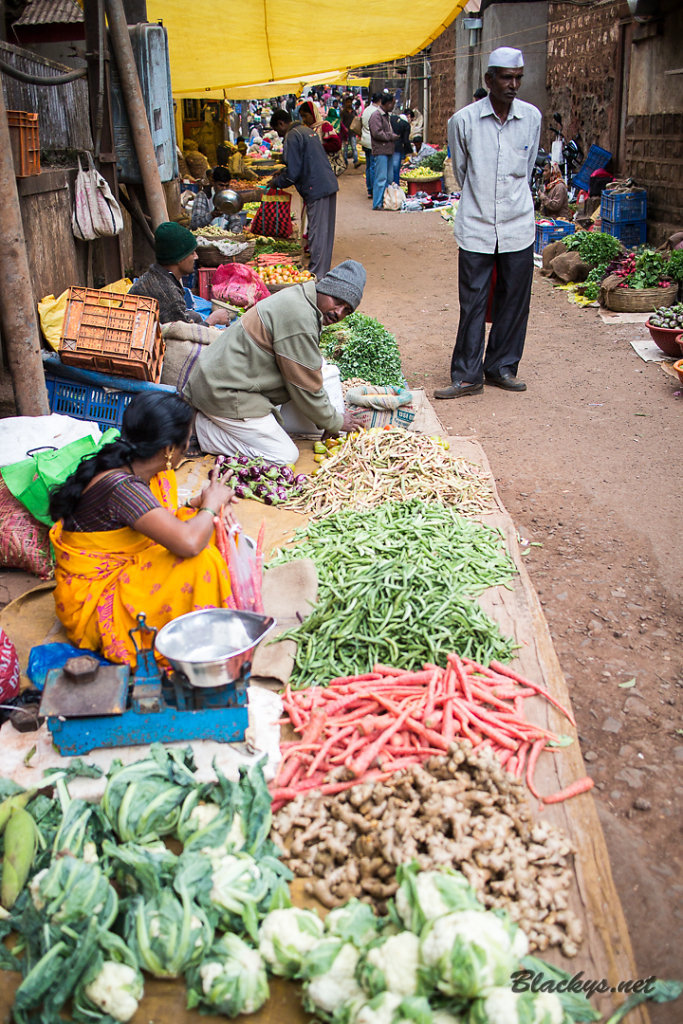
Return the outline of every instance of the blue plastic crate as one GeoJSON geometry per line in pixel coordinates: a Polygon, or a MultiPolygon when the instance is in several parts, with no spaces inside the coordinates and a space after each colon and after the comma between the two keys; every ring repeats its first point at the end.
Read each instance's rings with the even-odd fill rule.
{"type": "Polygon", "coordinates": [[[646,244],[647,228],[647,220],[642,220],[627,222],[623,221],[615,223],[605,220],[601,220],[601,228],[602,232],[613,236],[619,239],[626,248],[631,248],[646,244]]]}
{"type": "Polygon", "coordinates": [[[575,233],[575,227],[572,223],[562,220],[555,220],[551,223],[547,224],[536,223],[536,230],[534,246],[535,253],[541,253],[544,247],[552,242],[559,240],[567,235],[575,233]]]}
{"type": "Polygon", "coordinates": [[[48,399],[51,412],[70,416],[74,418],[96,422],[102,430],[112,427],[120,427],[125,409],[135,395],[141,391],[162,391],[168,393],[176,393],[175,387],[113,376],[64,365],[56,356],[44,355],[43,362],[48,399]]]}
{"type": "Polygon", "coordinates": [[[102,430],[112,427],[120,427],[125,408],[134,397],[133,393],[107,391],[98,387],[59,379],[46,374],[45,378],[49,404],[51,412],[70,416],[77,419],[96,422],[102,430]]]}
{"type": "Polygon", "coordinates": [[[595,171],[604,168],[612,157],[611,153],[595,145],[591,145],[583,164],[572,178],[572,184],[586,191],[589,191],[590,181],[591,174],[595,171]]]}
{"type": "Polygon", "coordinates": [[[624,221],[633,222],[645,220],[647,215],[647,191],[643,189],[638,189],[628,193],[611,193],[607,190],[603,191],[601,198],[601,219],[606,220],[613,224],[624,221]]]}

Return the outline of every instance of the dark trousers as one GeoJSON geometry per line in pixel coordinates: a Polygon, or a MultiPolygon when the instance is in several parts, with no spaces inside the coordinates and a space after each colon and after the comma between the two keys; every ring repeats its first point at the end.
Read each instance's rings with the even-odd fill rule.
{"type": "Polygon", "coordinates": [[[363,151],[365,155],[365,172],[367,191],[369,196],[371,196],[373,192],[374,176],[374,158],[371,149],[363,147],[363,151]]]}
{"type": "Polygon", "coordinates": [[[523,352],[529,312],[533,271],[533,244],[521,251],[488,254],[459,249],[459,293],[460,315],[458,330],[451,362],[451,381],[481,382],[483,373],[498,376],[504,371],[515,375],[523,352]],[[497,271],[491,327],[484,356],[486,311],[494,265],[497,271]]]}
{"type": "Polygon", "coordinates": [[[328,273],[331,268],[332,256],[335,234],[336,208],[337,192],[320,199],[307,202],[306,207],[308,222],[309,270],[319,280],[328,273]]]}

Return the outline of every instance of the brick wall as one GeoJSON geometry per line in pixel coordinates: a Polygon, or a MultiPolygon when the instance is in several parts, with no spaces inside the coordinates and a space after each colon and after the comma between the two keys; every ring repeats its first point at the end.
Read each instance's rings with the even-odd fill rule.
{"type": "Polygon", "coordinates": [[[616,93],[615,75],[619,37],[618,20],[625,5],[617,1],[602,6],[592,6],[586,10],[565,4],[548,4],[547,84],[549,93],[549,107],[545,117],[542,144],[547,149],[553,136],[547,129],[554,111],[560,111],[566,132],[572,137],[579,132],[584,150],[594,143],[614,153],[616,146],[618,113],[614,105],[616,93]]]}
{"type": "Polygon", "coordinates": [[[675,231],[683,228],[683,113],[664,113],[628,117],[626,128],[626,161],[629,173],[639,184],[648,189],[648,241],[658,244],[675,231]]]}

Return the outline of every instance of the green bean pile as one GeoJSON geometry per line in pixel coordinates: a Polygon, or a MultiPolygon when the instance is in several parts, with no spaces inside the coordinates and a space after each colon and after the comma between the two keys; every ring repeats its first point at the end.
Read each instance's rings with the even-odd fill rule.
{"type": "Polygon", "coordinates": [[[445,666],[446,656],[453,651],[487,665],[492,660],[510,660],[515,642],[504,636],[473,598],[492,585],[508,585],[516,570],[506,550],[501,532],[461,516],[444,505],[414,499],[404,502],[387,502],[372,510],[338,512],[295,532],[296,548],[279,552],[270,565],[305,557],[313,559],[319,576],[318,602],[310,616],[283,636],[296,640],[297,648],[292,686],[324,685],[336,676],[364,672],[376,662],[395,664],[406,669],[419,669],[425,661],[445,666]]]}

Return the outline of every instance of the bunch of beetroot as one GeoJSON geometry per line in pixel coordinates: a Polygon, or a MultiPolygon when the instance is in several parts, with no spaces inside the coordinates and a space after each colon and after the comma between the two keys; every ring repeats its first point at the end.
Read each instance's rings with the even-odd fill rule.
{"type": "Polygon", "coordinates": [[[307,480],[305,473],[296,475],[290,466],[270,463],[262,459],[253,459],[242,456],[218,456],[211,476],[220,479],[233,489],[236,496],[240,498],[252,498],[270,505],[282,504],[299,494],[307,480]]]}

